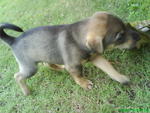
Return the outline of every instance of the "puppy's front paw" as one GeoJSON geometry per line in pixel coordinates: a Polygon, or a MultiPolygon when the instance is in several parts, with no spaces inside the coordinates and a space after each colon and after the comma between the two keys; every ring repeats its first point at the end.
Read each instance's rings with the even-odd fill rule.
{"type": "Polygon", "coordinates": [[[85,87],[85,89],[92,89],[93,85],[93,83],[89,80],[87,80],[85,87]]]}
{"type": "Polygon", "coordinates": [[[77,84],[78,84],[83,88],[87,90],[92,89],[93,85],[93,83],[89,80],[84,78],[80,78],[77,82],[77,84]]]}
{"type": "Polygon", "coordinates": [[[127,77],[123,75],[121,75],[118,80],[120,83],[124,84],[128,84],[130,81],[131,80],[127,77]]]}

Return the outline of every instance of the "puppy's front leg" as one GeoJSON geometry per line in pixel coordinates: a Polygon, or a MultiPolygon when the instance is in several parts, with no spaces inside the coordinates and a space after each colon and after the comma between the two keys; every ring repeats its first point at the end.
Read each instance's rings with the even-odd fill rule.
{"type": "Polygon", "coordinates": [[[97,67],[101,69],[109,75],[112,79],[124,84],[128,83],[129,82],[129,78],[123,75],[116,71],[113,67],[106,59],[101,56],[96,56],[93,60],[92,58],[92,63],[97,67]]]}
{"type": "Polygon", "coordinates": [[[73,78],[77,84],[81,86],[82,88],[87,89],[92,89],[93,83],[89,80],[82,76],[82,66],[65,66],[67,70],[73,78]]]}

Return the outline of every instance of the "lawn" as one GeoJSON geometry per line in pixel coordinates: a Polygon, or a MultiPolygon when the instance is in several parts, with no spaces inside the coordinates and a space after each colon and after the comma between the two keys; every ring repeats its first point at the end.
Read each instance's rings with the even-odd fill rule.
{"type": "MultiPolygon", "coordinates": [[[[13,77],[14,73],[18,71],[18,66],[15,60],[9,47],[0,41],[0,113],[112,113],[123,112],[129,110],[133,112],[137,112],[141,109],[144,112],[150,112],[150,45],[145,46],[137,50],[132,51],[126,50],[116,50],[105,52],[104,56],[111,61],[115,68],[124,74],[129,76],[132,82],[131,86],[124,86],[112,80],[104,73],[100,70],[88,63],[84,65],[83,73],[88,76],[89,79],[93,81],[94,85],[93,89],[89,91],[84,90],[77,85],[75,83],[66,71],[57,72],[49,69],[49,68],[39,64],[39,70],[37,74],[33,77],[27,81],[32,91],[31,95],[26,97],[23,95],[19,87],[16,83],[13,77]]],[[[44,25],[67,24],[72,23],[90,16],[95,12],[105,10],[117,15],[125,21],[131,22],[136,21],[150,19],[150,0],[0,0],[0,22],[7,22],[15,24],[19,26],[25,30],[35,27],[44,25]]],[[[15,36],[21,35],[15,32],[9,31],[7,32],[15,36]]]]}

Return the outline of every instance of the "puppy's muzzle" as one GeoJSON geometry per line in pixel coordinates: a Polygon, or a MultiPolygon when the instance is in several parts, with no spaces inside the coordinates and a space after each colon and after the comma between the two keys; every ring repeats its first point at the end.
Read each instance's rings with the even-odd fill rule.
{"type": "Polygon", "coordinates": [[[137,42],[138,41],[141,39],[139,35],[140,34],[135,33],[133,36],[133,40],[137,42]]]}
{"type": "Polygon", "coordinates": [[[141,39],[139,34],[135,33],[132,35],[132,44],[129,49],[133,49],[137,48],[137,42],[141,39]]]}

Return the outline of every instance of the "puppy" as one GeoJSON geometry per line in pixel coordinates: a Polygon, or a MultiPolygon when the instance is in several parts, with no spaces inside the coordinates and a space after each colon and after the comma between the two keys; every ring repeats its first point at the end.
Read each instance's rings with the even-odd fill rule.
{"type": "Polygon", "coordinates": [[[113,79],[121,83],[125,83],[129,82],[129,78],[123,75],[116,71],[110,63],[104,58],[100,55],[107,49],[112,48],[125,48],[130,49],[135,47],[136,43],[139,39],[139,35],[127,26],[117,17],[113,15],[106,12],[97,12],[92,16],[86,19],[72,24],[51,26],[44,26],[31,29],[25,32],[17,38],[7,35],[4,31],[4,29],[11,29],[20,32],[24,31],[20,28],[12,24],[5,23],[0,25],[0,38],[10,46],[17,61],[19,66],[19,71],[14,76],[15,80],[19,85],[25,95],[29,95],[30,91],[25,81],[28,78],[34,75],[37,71],[37,63],[42,62],[49,64],[53,68],[60,69],[64,68],[59,65],[64,65],[64,67],[70,74],[73,78],[77,84],[79,84],[82,88],[87,89],[92,89],[93,83],[82,75],[82,61],[89,61],[109,75],[113,79]]]}

